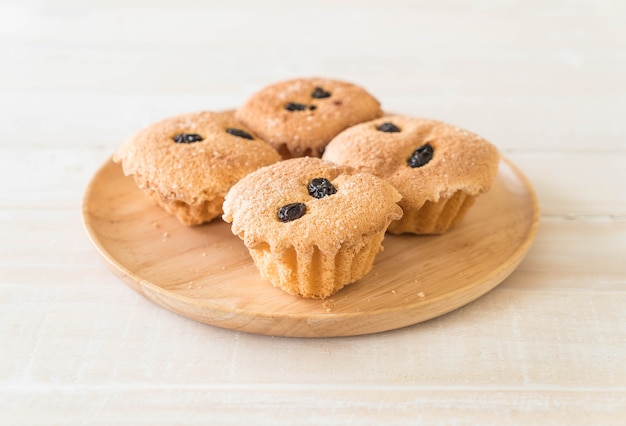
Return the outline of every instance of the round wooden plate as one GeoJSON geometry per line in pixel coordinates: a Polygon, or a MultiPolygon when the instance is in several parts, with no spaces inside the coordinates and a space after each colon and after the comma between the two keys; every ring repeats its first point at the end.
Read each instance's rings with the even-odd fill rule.
{"type": "Polygon", "coordinates": [[[127,284],[151,301],[183,316],[211,325],[254,333],[281,336],[317,337],[357,335],[385,331],[418,323],[445,314],[478,298],[503,281],[519,264],[528,250],[535,235],[539,220],[539,207],[533,188],[517,168],[507,160],[502,161],[492,190],[479,197],[469,213],[457,227],[442,236],[401,236],[387,235],[370,273],[360,280],[346,287],[327,300],[314,300],[291,296],[262,280],[242,241],[231,233],[229,225],[219,220],[197,227],[186,227],[155,205],[136,187],[132,178],[124,176],[119,165],[108,160],[95,175],[85,194],[83,205],[83,220],[90,238],[110,269],[127,284]]]}

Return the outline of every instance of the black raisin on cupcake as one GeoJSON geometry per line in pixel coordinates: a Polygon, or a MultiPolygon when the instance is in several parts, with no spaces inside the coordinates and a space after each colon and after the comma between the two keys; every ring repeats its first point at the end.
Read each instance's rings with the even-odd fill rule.
{"type": "Polygon", "coordinates": [[[179,133],[181,134],[177,134],[171,139],[173,139],[175,143],[184,144],[188,144],[198,142],[200,142],[204,140],[204,138],[198,134],[194,133],[179,133]]]}
{"type": "Polygon", "coordinates": [[[250,140],[254,140],[253,136],[247,132],[241,129],[235,128],[228,128],[227,127],[226,132],[234,136],[250,140]]]}
{"type": "Polygon", "coordinates": [[[331,97],[331,93],[330,92],[325,90],[321,87],[317,85],[311,95],[311,96],[316,99],[322,99],[331,97]]]}
{"type": "Polygon", "coordinates": [[[429,142],[417,148],[407,160],[408,167],[415,168],[421,167],[427,164],[432,160],[434,152],[432,145],[429,142]]]}
{"type": "Polygon", "coordinates": [[[397,126],[391,122],[385,122],[377,126],[377,130],[388,133],[396,133],[401,131],[401,129],[397,126]]]}
{"type": "Polygon", "coordinates": [[[303,111],[307,110],[307,105],[305,104],[294,102],[290,102],[285,105],[285,109],[292,112],[299,111],[303,111]]]}
{"type": "Polygon", "coordinates": [[[318,177],[311,180],[308,186],[308,191],[311,196],[318,199],[335,194],[337,190],[333,184],[327,179],[318,177]]]}
{"type": "Polygon", "coordinates": [[[278,211],[277,215],[279,220],[282,222],[290,222],[296,220],[300,218],[305,214],[307,209],[305,204],[299,202],[297,203],[291,203],[281,207],[278,211]]]}

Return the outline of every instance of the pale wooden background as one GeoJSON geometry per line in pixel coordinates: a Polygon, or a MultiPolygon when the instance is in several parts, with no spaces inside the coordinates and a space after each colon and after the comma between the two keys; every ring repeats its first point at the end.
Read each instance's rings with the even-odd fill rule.
{"type": "Polygon", "coordinates": [[[626,39],[626,2],[619,0],[479,1],[217,1],[65,0],[0,1],[0,425],[53,424],[330,424],[353,425],[404,424],[622,424],[626,415],[626,39]],[[535,245],[517,271],[496,289],[463,309],[419,325],[371,336],[308,340],[250,335],[199,324],[166,311],[141,298],[105,269],[82,228],[80,208],[83,192],[92,175],[123,139],[139,128],[161,118],[181,112],[234,107],[263,85],[282,79],[314,74],[356,81],[375,94],[389,111],[432,117],[460,125],[487,137],[524,171],[537,190],[543,212],[535,245]]]}

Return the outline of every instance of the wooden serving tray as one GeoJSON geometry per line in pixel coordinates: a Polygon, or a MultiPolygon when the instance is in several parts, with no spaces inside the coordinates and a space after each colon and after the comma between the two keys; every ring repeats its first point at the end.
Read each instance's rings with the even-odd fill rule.
{"type": "Polygon", "coordinates": [[[124,176],[120,166],[109,160],[96,173],[86,191],[83,202],[83,221],[91,240],[109,268],[128,285],[154,303],[188,318],[215,326],[265,335],[310,337],[347,336],[386,331],[418,323],[445,314],[478,298],[503,281],[521,262],[534,239],[539,220],[539,207],[533,188],[519,170],[505,158],[500,164],[499,171],[491,191],[479,197],[466,217],[456,228],[441,236],[401,236],[387,235],[370,273],[360,280],[346,287],[327,300],[312,300],[289,295],[262,280],[242,241],[231,233],[229,225],[220,220],[196,227],[186,227],[153,203],[137,188],[132,178],[124,176]]]}

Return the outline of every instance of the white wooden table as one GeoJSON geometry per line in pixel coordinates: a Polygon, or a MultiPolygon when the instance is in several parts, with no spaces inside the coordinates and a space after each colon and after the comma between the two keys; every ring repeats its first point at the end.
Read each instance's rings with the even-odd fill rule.
{"type": "Polygon", "coordinates": [[[304,3],[287,1],[153,1],[1,0],[0,9],[0,425],[63,424],[339,424],[344,425],[417,424],[623,424],[626,420],[626,154],[626,3],[620,0],[542,1],[326,1],[304,3]],[[196,323],[154,305],[123,284],[104,267],[81,225],[81,203],[85,187],[98,168],[130,133],[154,121],[180,112],[234,108],[256,89],[280,79],[315,75],[344,79],[363,85],[381,100],[386,110],[440,119],[474,131],[489,139],[527,175],[537,191],[542,213],[537,239],[520,267],[492,292],[459,310],[424,323],[385,333],[347,338],[303,339],[253,335],[196,323]]]}

